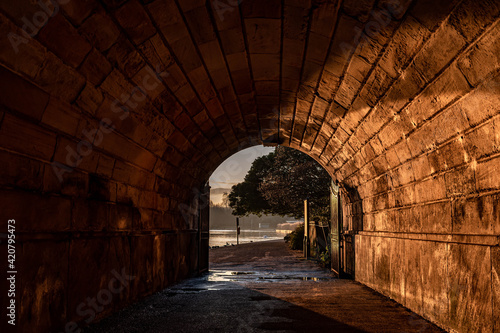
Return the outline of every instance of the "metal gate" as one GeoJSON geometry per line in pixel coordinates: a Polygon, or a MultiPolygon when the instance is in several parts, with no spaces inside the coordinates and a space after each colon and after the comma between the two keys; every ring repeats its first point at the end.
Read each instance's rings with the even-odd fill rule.
{"type": "Polygon", "coordinates": [[[341,205],[339,192],[339,188],[332,180],[330,188],[330,198],[331,220],[330,232],[331,248],[331,270],[339,277],[341,277],[343,268],[342,255],[342,242],[341,238],[342,226],[342,222],[341,205]]]}

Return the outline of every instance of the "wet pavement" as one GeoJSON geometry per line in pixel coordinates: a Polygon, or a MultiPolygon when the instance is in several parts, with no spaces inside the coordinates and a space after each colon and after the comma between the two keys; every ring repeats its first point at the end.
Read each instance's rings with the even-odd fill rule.
{"type": "Polygon", "coordinates": [[[210,252],[211,271],[203,276],[187,280],[151,296],[87,328],[84,332],[280,332],[443,332],[440,329],[393,301],[354,281],[336,279],[326,270],[319,268],[316,263],[302,259],[299,251],[290,251],[282,241],[269,241],[215,249],[210,252]]]}

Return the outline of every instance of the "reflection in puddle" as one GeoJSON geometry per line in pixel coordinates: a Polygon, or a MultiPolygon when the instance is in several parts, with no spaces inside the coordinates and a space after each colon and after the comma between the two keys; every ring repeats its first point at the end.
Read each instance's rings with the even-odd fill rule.
{"type": "Polygon", "coordinates": [[[309,281],[318,282],[336,279],[332,277],[321,277],[307,276],[307,272],[294,272],[296,273],[284,272],[254,271],[238,271],[212,270],[206,274],[197,278],[192,279],[173,287],[169,288],[165,291],[167,295],[172,296],[178,294],[195,294],[208,291],[216,291],[234,289],[243,287],[237,283],[256,283],[298,281],[309,281]],[[226,283],[228,282],[236,282],[236,283],[226,283]]]}
{"type": "Polygon", "coordinates": [[[317,282],[320,281],[325,281],[333,279],[333,277],[323,277],[305,276],[299,272],[295,274],[286,273],[264,272],[252,272],[230,271],[220,271],[212,270],[206,277],[206,281],[215,281],[219,282],[224,281],[232,282],[245,281],[263,281],[286,280],[290,280],[313,281],[317,282]]]}

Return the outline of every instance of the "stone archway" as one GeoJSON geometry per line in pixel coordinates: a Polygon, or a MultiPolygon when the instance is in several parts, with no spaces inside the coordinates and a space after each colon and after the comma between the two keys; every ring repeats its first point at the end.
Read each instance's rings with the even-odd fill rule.
{"type": "Polygon", "coordinates": [[[341,185],[356,189],[360,200],[346,204],[353,213],[362,201],[363,229],[356,241],[356,279],[381,292],[447,329],[492,331],[499,312],[498,282],[500,217],[498,213],[499,169],[499,1],[361,1],[240,1],[138,1],[54,1],[51,6],[23,1],[0,4],[0,138],[2,231],[9,219],[16,219],[20,274],[18,299],[21,324],[49,329],[84,318],[76,312],[81,303],[107,287],[116,271],[137,277],[97,315],[103,315],[196,271],[196,230],[183,219],[178,207],[191,202],[193,188],[200,188],[217,165],[242,145],[252,142],[292,146],[316,158],[341,185]]]}

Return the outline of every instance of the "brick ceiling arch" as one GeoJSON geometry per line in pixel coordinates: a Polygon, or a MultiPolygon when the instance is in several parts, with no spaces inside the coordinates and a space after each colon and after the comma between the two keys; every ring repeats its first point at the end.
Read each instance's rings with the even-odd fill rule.
{"type": "Polygon", "coordinates": [[[256,144],[291,146],[315,158],[344,189],[341,194],[344,234],[355,239],[351,260],[357,279],[447,329],[458,331],[490,331],[498,326],[499,311],[493,292],[498,289],[500,217],[500,55],[500,0],[50,0],[0,1],[0,206],[4,231],[9,219],[15,219],[20,271],[18,288],[19,331],[61,330],[61,324],[86,321],[77,310],[81,301],[99,295],[116,270],[137,276],[128,290],[99,316],[176,282],[203,268],[201,252],[208,248],[207,238],[201,241],[207,215],[199,192],[216,166],[238,150],[256,144]]]}
{"type": "MultiPolygon", "coordinates": [[[[151,189],[164,181],[168,189],[179,188],[180,194],[204,180],[222,161],[240,148],[255,142],[290,146],[313,156],[337,179],[369,191],[382,179],[398,178],[397,170],[408,161],[442,145],[464,157],[463,164],[472,161],[475,153],[456,135],[474,126],[470,113],[466,106],[481,99],[483,119],[488,119],[498,93],[495,74],[498,70],[498,2],[381,0],[353,1],[232,0],[150,1],[61,1],[49,7],[27,1],[1,3],[2,50],[0,59],[5,85],[26,87],[38,102],[36,108],[19,102],[25,98],[20,94],[4,95],[4,103],[22,116],[18,119],[7,119],[13,131],[27,123],[41,124],[47,136],[53,139],[34,153],[37,158],[63,164],[68,161],[68,146],[76,151],[79,143],[86,139],[83,129],[100,129],[102,119],[116,130],[93,140],[95,154],[83,157],[76,169],[107,170],[100,172],[117,181],[151,189]],[[436,128],[444,123],[450,124],[437,134],[436,128]],[[479,72],[476,62],[485,65],[479,72]]],[[[449,166],[453,157],[440,157],[424,163],[430,171],[449,166]]],[[[8,149],[17,149],[14,142],[6,144],[8,149]]]]}

